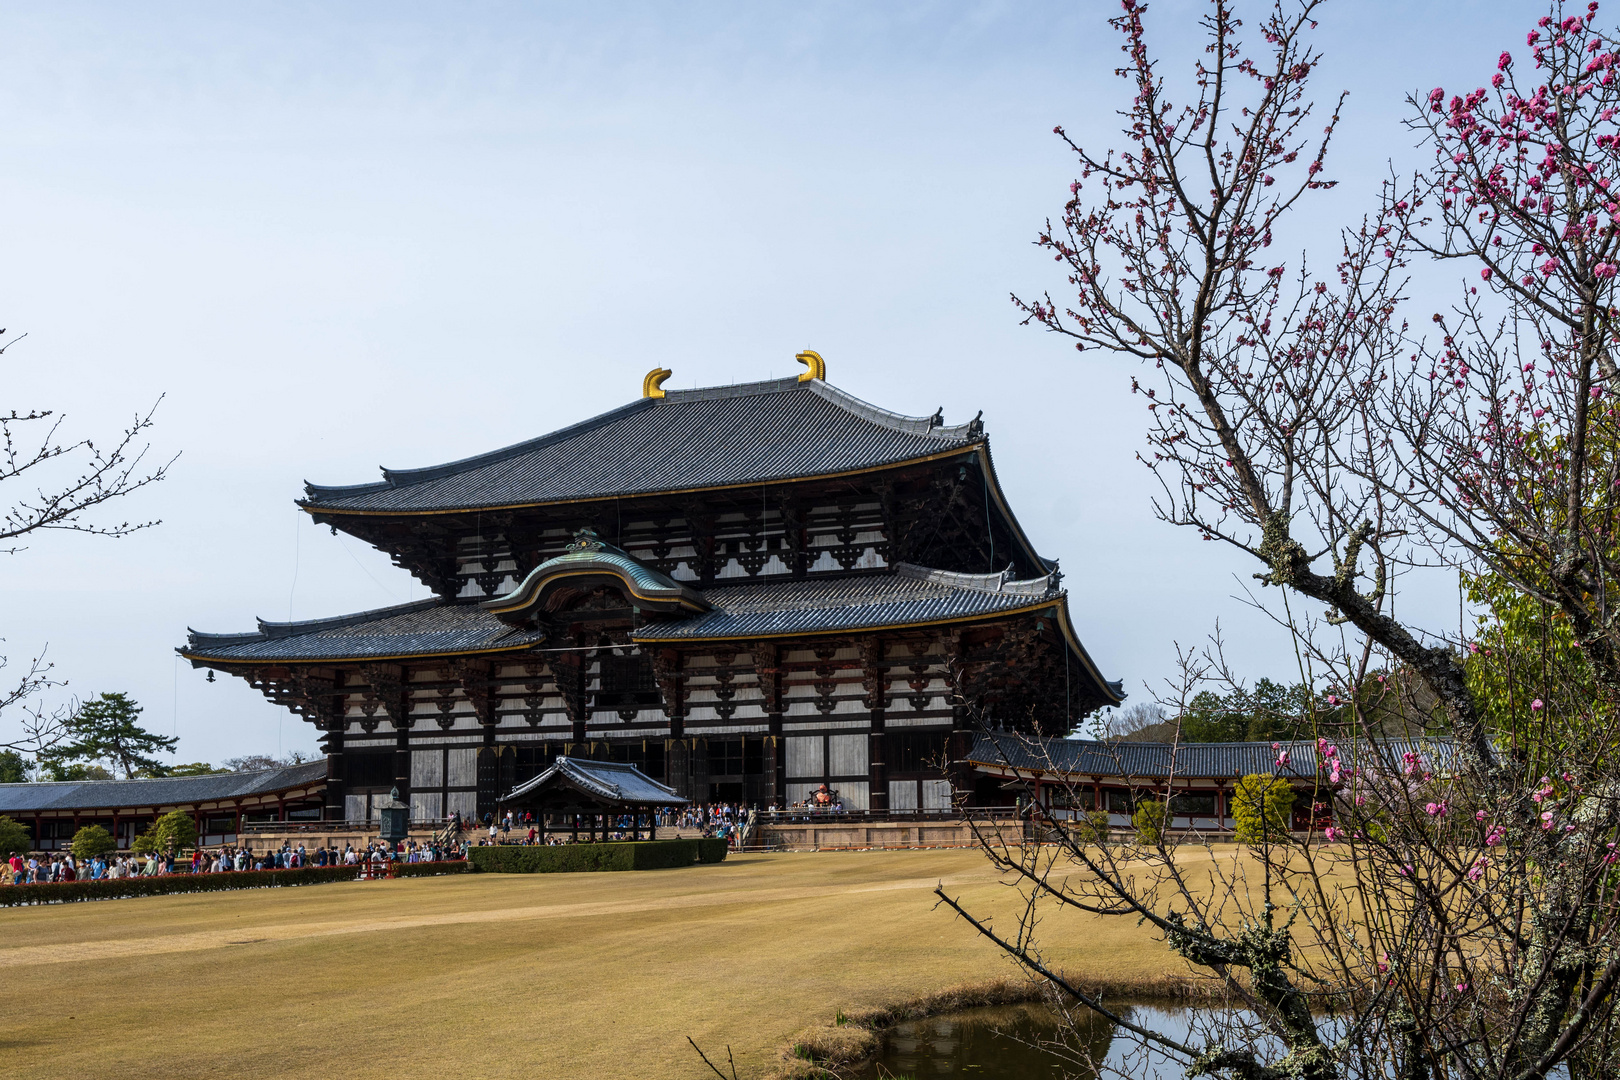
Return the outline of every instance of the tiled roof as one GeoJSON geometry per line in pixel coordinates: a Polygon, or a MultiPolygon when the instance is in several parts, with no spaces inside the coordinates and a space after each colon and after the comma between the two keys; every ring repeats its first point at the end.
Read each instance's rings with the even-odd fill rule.
{"type": "MultiPolygon", "coordinates": [[[[1254,774],[1275,774],[1295,779],[1314,777],[1318,774],[1318,749],[1315,741],[1290,741],[1279,745],[1289,753],[1286,766],[1277,766],[1279,752],[1270,742],[1166,744],[1057,739],[992,732],[979,735],[965,760],[990,767],[1084,776],[1108,776],[1147,780],[1180,779],[1228,779],[1254,774]]],[[[1375,746],[1362,742],[1340,745],[1340,758],[1348,763],[1399,769],[1405,753],[1413,752],[1431,769],[1446,766],[1452,758],[1453,744],[1443,739],[1383,739],[1375,746]]]]}
{"type": "MultiPolygon", "coordinates": [[[[972,575],[939,571],[900,563],[890,573],[802,579],[768,580],[712,586],[700,594],[713,608],[690,617],[649,622],[630,635],[637,642],[693,642],[823,633],[856,632],[867,629],[968,621],[1017,610],[1065,605],[1056,574],[1016,582],[1004,574],[972,575]]],[[[233,635],[192,633],[181,654],[198,662],[243,663],[308,662],[471,653],[542,645],[546,631],[508,627],[480,603],[434,598],[399,607],[304,623],[260,623],[260,633],[233,635]]],[[[1124,696],[1118,684],[1105,682],[1075,636],[1062,609],[1063,628],[1103,700],[1116,702],[1124,696]]]]}
{"type": "Polygon", "coordinates": [[[1051,577],[1013,583],[1001,575],[966,575],[897,564],[893,574],[817,579],[754,582],[707,590],[704,594],[714,610],[682,621],[649,623],[633,636],[638,640],[656,641],[746,638],[756,636],[838,631],[967,619],[1030,606],[1057,595],[1051,577]]]}
{"type": "Polygon", "coordinates": [[[499,801],[506,802],[536,795],[545,789],[572,786],[605,802],[626,804],[682,805],[689,801],[675,793],[674,789],[659,783],[629,764],[565,757],[560,757],[544,772],[507,793],[499,801]]]}
{"type": "Polygon", "coordinates": [[[665,398],[640,400],[540,438],[467,459],[424,469],[384,471],[384,482],[344,487],[307,484],[305,506],[313,510],[424,512],[519,505],[742,484],[850,471],[900,462],[965,447],[983,440],[978,423],[947,428],[934,418],[910,418],[878,409],[820,380],[802,382],[789,378],[739,386],[668,392],[665,398]]]}
{"type": "Polygon", "coordinates": [[[288,623],[260,623],[258,633],[229,635],[189,632],[188,645],[178,651],[188,657],[236,662],[315,661],[325,659],[363,659],[487,651],[531,645],[544,640],[544,632],[511,628],[476,603],[459,603],[436,597],[399,606],[328,619],[288,623]]]}
{"type": "Polygon", "coordinates": [[[270,770],[185,777],[100,781],[80,781],[0,784],[0,813],[38,812],[62,810],[87,810],[188,805],[282,791],[323,783],[327,773],[325,760],[270,770]]]}

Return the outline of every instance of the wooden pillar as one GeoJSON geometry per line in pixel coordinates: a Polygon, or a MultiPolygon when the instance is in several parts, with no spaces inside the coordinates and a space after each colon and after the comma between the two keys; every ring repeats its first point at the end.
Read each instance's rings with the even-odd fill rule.
{"type": "Polygon", "coordinates": [[[889,809],[884,734],[889,681],[884,662],[884,644],[880,638],[872,637],[862,641],[860,648],[863,665],[863,677],[864,703],[870,712],[871,730],[869,737],[869,807],[872,812],[883,813],[889,809]]]}
{"type": "Polygon", "coordinates": [[[409,802],[410,776],[409,728],[402,726],[396,729],[396,743],[394,757],[394,769],[393,786],[399,790],[401,800],[409,802]]]}
{"type": "Polygon", "coordinates": [[[785,797],[785,755],[781,744],[784,728],[783,714],[784,678],[781,647],[774,642],[755,642],[752,647],[758,681],[764,700],[764,709],[767,715],[768,729],[762,745],[762,762],[764,774],[763,802],[768,805],[775,801],[779,806],[785,797]]]}
{"type": "Polygon", "coordinates": [[[323,791],[323,817],[328,820],[343,820],[346,815],[345,780],[343,749],[344,744],[343,717],[339,716],[334,721],[336,726],[329,729],[324,737],[327,770],[325,787],[323,791]]]}
{"type": "Polygon", "coordinates": [[[673,650],[664,648],[653,655],[653,668],[660,695],[660,703],[669,725],[669,740],[666,747],[665,762],[665,782],[682,795],[691,796],[690,763],[688,749],[684,741],[685,681],[682,674],[683,655],[673,650]]]}
{"type": "MultiPolygon", "coordinates": [[[[587,724],[589,709],[587,688],[588,682],[588,661],[584,652],[562,653],[551,661],[556,686],[571,725],[571,745],[568,750],[569,755],[583,755],[586,749],[587,724]]],[[[573,642],[576,646],[585,644],[582,635],[574,635],[573,642]]]]}
{"type": "Polygon", "coordinates": [[[580,815],[576,811],[570,815],[571,819],[571,842],[578,843],[579,835],[579,819],[580,815]]]}

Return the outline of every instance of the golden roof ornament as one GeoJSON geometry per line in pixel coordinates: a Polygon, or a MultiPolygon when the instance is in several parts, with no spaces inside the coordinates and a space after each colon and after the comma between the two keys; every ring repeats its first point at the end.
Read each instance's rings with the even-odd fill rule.
{"type": "Polygon", "coordinates": [[[660,367],[652,370],[644,377],[643,386],[643,398],[650,398],[657,399],[666,397],[666,392],[662,389],[662,385],[672,374],[672,370],[660,367]]]}
{"type": "Polygon", "coordinates": [[[796,355],[797,360],[806,366],[807,370],[798,376],[798,381],[802,383],[814,380],[826,380],[826,365],[824,359],[816,352],[808,349],[796,355]]]}

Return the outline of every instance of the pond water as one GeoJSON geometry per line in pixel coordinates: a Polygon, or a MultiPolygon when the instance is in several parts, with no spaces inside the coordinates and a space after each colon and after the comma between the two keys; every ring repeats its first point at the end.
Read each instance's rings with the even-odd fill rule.
{"type": "MultiPolygon", "coordinates": [[[[878,1055],[856,1080],[929,1080],[946,1077],[970,1080],[1057,1080],[1095,1075],[1083,1061],[1057,1044],[1058,1019],[1043,1006],[1036,1004],[972,1009],[899,1024],[886,1033],[878,1055]]],[[[1093,1015],[1078,1022],[1091,1057],[1117,1067],[1126,1066],[1134,1080],[1166,1080],[1183,1075],[1181,1069],[1164,1061],[1146,1061],[1133,1038],[1114,1039],[1114,1025],[1093,1015]]],[[[1137,1005],[1127,1008],[1132,1020],[1172,1035],[1184,1035],[1189,1019],[1181,1008],[1137,1005]]]]}

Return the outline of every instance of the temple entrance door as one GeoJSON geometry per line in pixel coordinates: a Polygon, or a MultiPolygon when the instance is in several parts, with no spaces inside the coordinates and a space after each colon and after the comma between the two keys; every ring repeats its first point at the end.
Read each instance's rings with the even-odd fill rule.
{"type": "Polygon", "coordinates": [[[485,814],[494,814],[497,808],[496,801],[498,797],[498,758],[494,748],[486,746],[480,749],[477,756],[477,815],[481,823],[485,814]]]}

